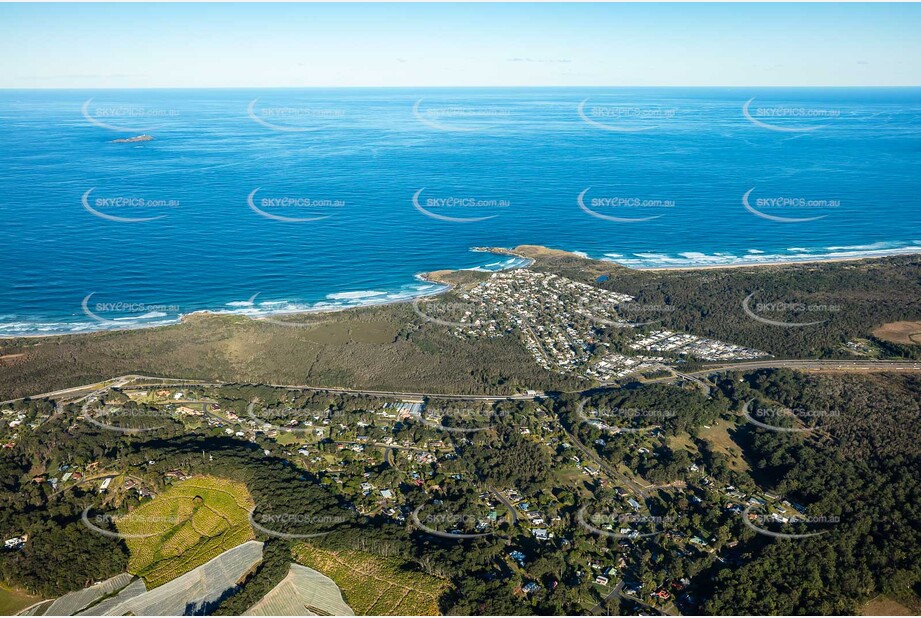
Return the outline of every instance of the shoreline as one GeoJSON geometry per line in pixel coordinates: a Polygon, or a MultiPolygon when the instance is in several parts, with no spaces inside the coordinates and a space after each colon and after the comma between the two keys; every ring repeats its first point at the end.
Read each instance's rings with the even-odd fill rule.
{"type": "MultiPolygon", "coordinates": [[[[455,287],[452,283],[439,279],[438,275],[464,271],[479,272],[500,272],[474,268],[470,269],[442,269],[414,274],[414,279],[442,287],[436,290],[412,295],[407,297],[377,301],[370,301],[350,306],[309,308],[286,311],[269,312],[262,315],[250,315],[229,310],[215,309],[202,309],[180,314],[175,318],[166,323],[134,324],[119,328],[105,328],[91,329],[75,332],[33,333],[17,335],[0,334],[0,342],[21,339],[38,339],[90,335],[146,329],[165,328],[181,324],[198,317],[220,316],[243,317],[255,321],[279,323],[278,317],[283,316],[325,315],[366,308],[416,302],[417,299],[441,295],[450,291],[455,287]]],[[[490,253],[527,260],[527,264],[510,268],[526,268],[533,264],[535,259],[519,256],[506,249],[499,248],[473,247],[471,251],[485,253],[490,253]]]]}
{"type": "Polygon", "coordinates": [[[678,272],[749,268],[812,266],[828,263],[857,262],[912,255],[921,255],[921,246],[907,250],[880,250],[877,255],[826,257],[817,256],[813,258],[798,260],[794,259],[748,263],[707,264],[683,266],[642,267],[625,265],[612,258],[592,258],[583,253],[551,248],[541,245],[518,245],[512,248],[476,246],[468,249],[473,252],[487,253],[526,260],[525,264],[513,266],[493,271],[479,268],[461,269],[442,269],[417,273],[414,278],[427,283],[439,285],[441,289],[408,297],[378,301],[370,301],[350,306],[270,312],[263,315],[249,315],[228,310],[203,309],[182,314],[167,323],[130,325],[123,328],[102,328],[77,332],[35,333],[16,335],[0,335],[0,341],[23,339],[36,339],[87,335],[155,328],[164,328],[184,323],[188,320],[203,316],[223,316],[244,317],[254,321],[279,322],[278,316],[324,315],[365,308],[415,302],[417,299],[441,295],[453,290],[455,285],[440,278],[440,275],[466,271],[475,272],[496,272],[531,267],[541,254],[561,254],[585,260],[611,264],[619,268],[650,273],[661,272],[678,272]]]}
{"type": "Polygon", "coordinates": [[[705,264],[674,266],[635,266],[622,263],[616,258],[593,258],[582,252],[555,249],[540,245],[520,245],[511,249],[478,247],[473,249],[494,252],[529,260],[533,263],[535,258],[521,251],[553,253],[562,254],[586,260],[612,264],[624,269],[643,272],[684,271],[771,267],[783,267],[831,263],[865,261],[916,255],[921,255],[921,246],[899,248],[870,251],[863,255],[822,257],[822,255],[811,256],[801,259],[783,259],[747,262],[741,261],[719,264],[705,264]]]}
{"type": "Polygon", "coordinates": [[[812,265],[828,263],[847,262],[873,260],[899,256],[916,255],[921,254],[921,249],[916,251],[873,256],[820,258],[797,260],[784,260],[749,263],[714,264],[710,265],[686,266],[640,267],[625,266],[613,260],[610,261],[624,268],[646,272],[711,270],[724,269],[773,267],[783,267],[801,265],[812,265]]]}

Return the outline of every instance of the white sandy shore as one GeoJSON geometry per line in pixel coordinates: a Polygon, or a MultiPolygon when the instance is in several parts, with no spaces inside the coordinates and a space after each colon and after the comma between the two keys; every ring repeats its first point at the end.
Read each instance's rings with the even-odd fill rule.
{"type": "MultiPolygon", "coordinates": [[[[416,278],[423,281],[444,286],[440,289],[410,297],[368,302],[350,306],[316,308],[264,314],[265,315],[249,315],[222,310],[201,310],[179,315],[177,321],[170,324],[137,324],[118,329],[110,329],[104,328],[79,332],[38,334],[8,335],[0,335],[0,340],[27,339],[87,335],[145,328],[158,328],[171,326],[197,316],[210,315],[223,315],[247,317],[255,321],[275,321],[284,316],[307,316],[330,314],[365,308],[412,302],[420,298],[430,297],[444,294],[453,289],[453,285],[430,275],[441,272],[460,272],[445,269],[416,274],[416,278]]],[[[621,264],[614,259],[594,260],[610,263],[626,269],[648,272],[699,271],[726,269],[804,266],[835,262],[852,262],[874,260],[892,257],[921,254],[921,248],[910,251],[896,251],[871,255],[821,258],[771,261],[761,262],[687,266],[645,267],[637,267],[621,264]]],[[[470,250],[520,258],[528,262],[512,268],[528,268],[535,262],[535,258],[521,253],[515,249],[487,247],[475,247],[470,250]]],[[[536,249],[559,253],[565,253],[584,259],[591,259],[580,253],[534,246],[536,249]]]]}

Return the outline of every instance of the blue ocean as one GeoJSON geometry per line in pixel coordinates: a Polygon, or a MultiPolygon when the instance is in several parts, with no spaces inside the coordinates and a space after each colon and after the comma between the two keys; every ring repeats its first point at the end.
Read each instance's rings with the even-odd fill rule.
{"type": "Polygon", "coordinates": [[[369,89],[0,91],[0,336],[42,335],[165,324],[200,310],[257,316],[394,301],[437,292],[440,286],[418,278],[420,273],[440,269],[502,269],[521,262],[512,257],[471,251],[471,247],[539,244],[639,268],[761,263],[921,252],[921,89],[611,89],[369,89]]]}

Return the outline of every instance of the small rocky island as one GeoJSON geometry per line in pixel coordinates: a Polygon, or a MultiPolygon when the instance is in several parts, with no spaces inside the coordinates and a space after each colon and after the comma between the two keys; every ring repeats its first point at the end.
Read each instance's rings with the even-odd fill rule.
{"type": "Polygon", "coordinates": [[[138,136],[127,138],[121,138],[113,140],[112,139],[112,143],[132,143],[152,141],[154,138],[150,135],[144,134],[138,136]]]}

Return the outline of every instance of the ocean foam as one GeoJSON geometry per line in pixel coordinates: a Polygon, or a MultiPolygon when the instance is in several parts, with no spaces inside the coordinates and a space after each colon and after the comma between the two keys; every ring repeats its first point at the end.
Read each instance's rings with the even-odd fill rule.
{"type": "Polygon", "coordinates": [[[352,292],[347,292],[335,293],[326,295],[326,298],[330,300],[351,300],[376,297],[386,295],[388,292],[378,291],[354,291],[352,292]]]}

